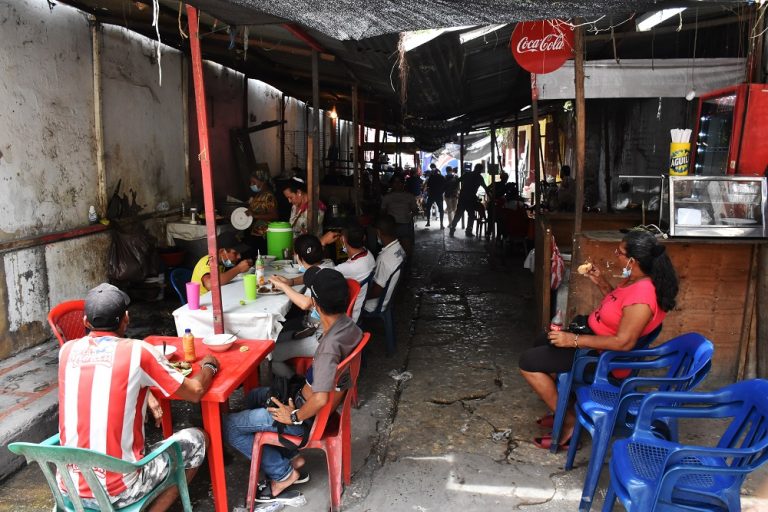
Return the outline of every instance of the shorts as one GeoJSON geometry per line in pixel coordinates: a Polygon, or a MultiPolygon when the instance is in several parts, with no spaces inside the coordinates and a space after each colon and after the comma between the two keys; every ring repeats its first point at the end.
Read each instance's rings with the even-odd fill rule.
{"type": "Polygon", "coordinates": [[[528,372],[553,374],[571,371],[576,350],[575,348],[562,348],[556,347],[550,344],[546,333],[542,333],[536,337],[536,346],[526,350],[519,356],[519,369],[528,372]]]}
{"type": "MultiPolygon", "coordinates": [[[[122,508],[138,501],[148,494],[167,476],[170,466],[169,456],[165,454],[152,460],[138,472],[138,477],[127,490],[115,496],[110,496],[110,500],[115,508],[122,508]]],[[[197,428],[187,428],[174,434],[169,438],[149,446],[147,453],[151,452],[169,439],[178,440],[182,453],[182,459],[185,469],[197,468],[203,463],[205,456],[206,436],[205,432],[197,428]]],[[[83,498],[83,503],[86,508],[100,509],[98,503],[95,499],[83,498]]]]}

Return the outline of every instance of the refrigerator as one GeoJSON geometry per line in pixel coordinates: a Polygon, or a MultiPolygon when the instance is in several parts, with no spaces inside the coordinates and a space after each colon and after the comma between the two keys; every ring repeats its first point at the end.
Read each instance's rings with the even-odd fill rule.
{"type": "Polygon", "coordinates": [[[768,95],[768,84],[741,84],[704,94],[699,99],[697,120],[693,145],[692,164],[693,174],[707,176],[739,175],[750,176],[764,176],[768,167],[768,95]]]}

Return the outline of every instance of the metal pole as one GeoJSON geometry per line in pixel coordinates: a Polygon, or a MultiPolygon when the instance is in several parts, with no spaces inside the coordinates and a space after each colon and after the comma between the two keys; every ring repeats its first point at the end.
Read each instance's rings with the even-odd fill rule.
{"type": "MultiPolygon", "coordinates": [[[[209,258],[211,259],[210,272],[214,333],[219,334],[224,333],[224,326],[219,276],[218,255],[214,206],[214,197],[212,171],[210,158],[208,128],[207,110],[200,43],[198,33],[198,21],[197,10],[193,7],[187,4],[187,15],[190,33],[190,41],[198,134],[200,151],[199,156],[202,174],[204,204],[209,258]]],[[[223,509],[227,511],[227,504],[222,503],[223,509]]]]}
{"type": "MultiPolygon", "coordinates": [[[[464,167],[465,145],[465,135],[464,131],[460,131],[460,168],[457,178],[464,175],[464,167]]],[[[461,225],[462,229],[465,229],[465,222],[463,212],[462,214],[461,221],[461,225]]],[[[452,226],[456,226],[453,223],[452,226]]]]}
{"type": "Polygon", "coordinates": [[[355,210],[357,215],[361,214],[362,199],[361,176],[359,161],[359,121],[358,88],[357,84],[352,84],[352,112],[353,152],[352,159],[355,193],[355,210]]]}
{"type": "Polygon", "coordinates": [[[515,116],[514,131],[514,139],[515,161],[515,182],[518,186],[519,191],[519,147],[518,124],[518,115],[516,112],[515,116]]]}
{"type": "Polygon", "coordinates": [[[532,73],[531,78],[532,117],[532,123],[531,152],[534,159],[535,193],[535,203],[539,212],[542,198],[539,153],[540,142],[538,108],[538,91],[536,81],[536,75],[532,73]]]}
{"type": "Polygon", "coordinates": [[[308,159],[312,160],[312,167],[308,166],[308,180],[307,184],[309,196],[308,213],[308,232],[313,234],[317,232],[317,217],[319,205],[319,173],[320,157],[319,153],[320,129],[319,83],[319,55],[317,51],[313,49],[312,56],[312,79],[313,101],[313,140],[311,145],[313,150],[310,154],[308,151],[308,159]]]}
{"type": "Polygon", "coordinates": [[[101,32],[101,25],[93,16],[89,16],[89,22],[91,30],[92,44],[92,51],[94,102],[94,130],[96,150],[97,177],[98,185],[97,198],[99,215],[106,217],[107,211],[107,185],[105,165],[104,138],[103,124],[102,101],[101,42],[100,34],[101,32]]]}
{"type": "MultiPolygon", "coordinates": [[[[575,60],[574,64],[575,76],[575,86],[576,136],[576,165],[575,174],[576,190],[574,224],[574,248],[576,237],[581,233],[584,198],[584,183],[586,134],[585,119],[584,63],[584,34],[582,26],[578,26],[580,21],[575,29],[575,60]]],[[[609,173],[608,168],[605,173],[609,173]]]]}

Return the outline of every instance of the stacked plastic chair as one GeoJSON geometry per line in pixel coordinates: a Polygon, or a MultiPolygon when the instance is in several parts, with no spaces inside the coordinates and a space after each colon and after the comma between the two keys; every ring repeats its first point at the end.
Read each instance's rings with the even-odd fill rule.
{"type": "Polygon", "coordinates": [[[768,457],[768,381],[763,380],[742,381],[709,393],[673,392],[654,393],[643,399],[632,435],[615,443],[610,464],[610,483],[603,511],[612,511],[616,497],[629,512],[647,512],[681,510],[740,511],[740,489],[746,476],[764,463],[768,457]],[[722,421],[727,420],[728,424],[715,447],[689,445],[659,438],[654,426],[660,421],[675,421],[684,418],[693,419],[698,423],[711,421],[714,431],[722,431],[722,421]]]}
{"type": "MultiPolygon", "coordinates": [[[[592,448],[587,469],[579,510],[585,512],[590,509],[610,442],[614,435],[628,436],[632,431],[641,400],[650,392],[661,391],[688,391],[700,383],[709,371],[714,348],[713,343],[698,333],[688,333],[672,339],[655,348],[625,352],[606,352],[599,358],[593,385],[579,387],[576,392],[576,423],[569,447],[565,470],[572,468],[582,429],[588,430],[592,436],[592,448]],[[616,385],[611,381],[610,371],[623,369],[639,372],[616,385]]],[[[673,439],[677,438],[676,422],[656,424],[660,433],[673,439]]]]}

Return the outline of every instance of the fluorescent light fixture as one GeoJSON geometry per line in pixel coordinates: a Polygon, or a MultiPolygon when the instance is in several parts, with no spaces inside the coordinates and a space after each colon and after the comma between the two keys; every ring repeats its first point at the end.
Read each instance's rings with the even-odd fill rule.
{"type": "Polygon", "coordinates": [[[687,8],[671,8],[659,11],[649,12],[638,17],[636,21],[636,30],[640,32],[650,31],[655,26],[674,16],[679,14],[687,8]]]}
{"type": "Polygon", "coordinates": [[[507,24],[497,24],[483,27],[460,34],[460,43],[463,44],[470,41],[475,39],[486,35],[502,28],[507,24]]]}
{"type": "Polygon", "coordinates": [[[531,105],[530,104],[526,106],[521,108],[520,110],[521,112],[527,110],[531,108],[531,105]]]}

